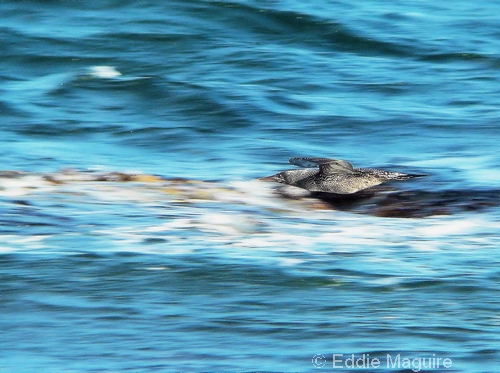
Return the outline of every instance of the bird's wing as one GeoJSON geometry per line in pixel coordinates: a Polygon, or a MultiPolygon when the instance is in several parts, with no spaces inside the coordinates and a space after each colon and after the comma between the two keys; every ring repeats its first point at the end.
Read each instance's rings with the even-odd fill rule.
{"type": "Polygon", "coordinates": [[[294,157],[289,160],[289,164],[290,163],[297,166],[302,167],[308,168],[317,167],[319,164],[333,161],[337,161],[334,159],[327,158],[305,157],[294,157]]]}
{"type": "Polygon", "coordinates": [[[319,166],[320,172],[324,174],[341,173],[354,173],[355,171],[350,163],[346,161],[340,160],[336,160],[334,161],[327,162],[323,163],[320,163],[319,166]]]}
{"type": "Polygon", "coordinates": [[[343,160],[338,160],[327,158],[300,157],[299,157],[290,158],[289,162],[300,167],[305,167],[307,168],[319,166],[321,172],[328,173],[350,173],[355,171],[351,163],[343,160]]]}

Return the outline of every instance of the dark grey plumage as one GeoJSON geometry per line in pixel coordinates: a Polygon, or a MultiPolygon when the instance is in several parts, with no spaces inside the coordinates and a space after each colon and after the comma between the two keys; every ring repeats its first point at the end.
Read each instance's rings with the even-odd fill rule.
{"type": "Polygon", "coordinates": [[[348,161],[325,158],[296,157],[289,160],[290,163],[305,168],[285,171],[262,179],[286,184],[305,189],[312,192],[323,192],[339,194],[351,194],[380,184],[385,182],[399,180],[407,180],[412,178],[426,176],[426,175],[407,174],[398,172],[392,172],[383,170],[364,168],[354,168],[348,161]]]}

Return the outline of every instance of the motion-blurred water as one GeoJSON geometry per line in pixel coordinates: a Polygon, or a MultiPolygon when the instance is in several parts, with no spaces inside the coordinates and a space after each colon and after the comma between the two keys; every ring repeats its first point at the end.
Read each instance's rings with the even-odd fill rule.
{"type": "Polygon", "coordinates": [[[286,169],[289,157],[304,155],[347,159],[358,167],[380,167],[429,173],[428,178],[395,187],[426,191],[500,191],[500,159],[498,155],[500,91],[500,3],[406,1],[397,3],[330,1],[79,1],[3,1],[0,5],[0,169],[28,172],[27,176],[0,181],[0,372],[296,371],[356,371],[332,366],[333,354],[379,357],[383,363],[374,371],[411,370],[419,367],[386,367],[385,355],[411,358],[449,358],[454,364],[421,371],[494,372],[500,360],[500,287],[499,210],[495,208],[419,219],[384,218],[336,211],[310,210],[272,194],[271,185],[253,180],[286,169]],[[49,185],[37,174],[67,169],[131,172],[215,182],[210,198],[196,193],[199,184],[192,182],[193,198],[175,197],[177,190],[162,194],[159,187],[85,184],[49,185]]]}

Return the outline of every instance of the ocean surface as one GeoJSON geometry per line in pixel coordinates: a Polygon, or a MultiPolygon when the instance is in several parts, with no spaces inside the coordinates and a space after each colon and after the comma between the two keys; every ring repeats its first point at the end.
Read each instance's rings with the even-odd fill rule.
{"type": "Polygon", "coordinates": [[[500,21],[500,2],[362,1],[235,0],[223,1],[59,1],[1,1],[0,7],[0,372],[500,372],[500,21]],[[376,196],[357,202],[356,208],[331,208],[315,198],[285,197],[275,185],[257,179],[292,167],[287,160],[295,156],[329,157],[348,160],[356,167],[373,167],[429,174],[426,178],[392,184],[376,196]],[[396,193],[390,208],[379,198],[396,193]],[[425,198],[425,214],[419,207],[425,198]]]}

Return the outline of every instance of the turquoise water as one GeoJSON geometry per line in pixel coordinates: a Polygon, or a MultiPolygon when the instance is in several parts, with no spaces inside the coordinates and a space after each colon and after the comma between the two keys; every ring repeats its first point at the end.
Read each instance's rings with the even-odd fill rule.
{"type": "Polygon", "coordinates": [[[412,359],[449,358],[452,367],[436,366],[421,371],[466,372],[495,372],[500,360],[500,267],[499,210],[495,197],[474,209],[478,195],[498,195],[500,180],[498,148],[498,109],[500,105],[500,5],[495,3],[409,1],[395,4],[381,2],[215,1],[108,1],[93,4],[83,1],[63,2],[5,1],[0,4],[0,169],[27,172],[20,177],[0,177],[0,371],[35,372],[271,371],[275,372],[346,371],[413,371],[419,366],[386,366],[387,356],[412,359]],[[386,218],[363,213],[317,208],[315,202],[284,199],[274,192],[274,185],[254,180],[288,168],[287,158],[305,155],[346,159],[358,167],[377,167],[430,174],[428,178],[392,186],[404,191],[456,195],[470,207],[419,218],[386,218]],[[85,179],[53,184],[43,175],[67,170],[138,173],[193,180],[182,184],[126,183],[98,183],[85,179]],[[348,367],[350,354],[380,359],[381,366],[348,367]],[[342,362],[333,366],[333,354],[343,354],[342,362]]]}

